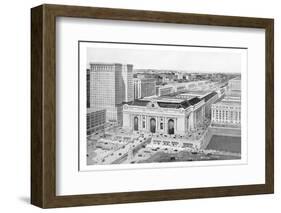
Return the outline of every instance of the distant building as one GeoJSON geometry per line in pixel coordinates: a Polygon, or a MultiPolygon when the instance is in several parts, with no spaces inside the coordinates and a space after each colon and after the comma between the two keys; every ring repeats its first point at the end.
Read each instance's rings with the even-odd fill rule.
{"type": "Polygon", "coordinates": [[[156,89],[156,95],[159,96],[163,96],[175,93],[179,93],[184,92],[187,90],[200,90],[203,88],[207,88],[209,83],[205,80],[201,81],[183,82],[171,82],[165,85],[158,85],[156,89]]]}
{"type": "Polygon", "coordinates": [[[134,99],[140,99],[142,98],[156,95],[156,80],[152,78],[135,78],[133,79],[134,91],[134,99]]]}
{"type": "Polygon", "coordinates": [[[168,85],[159,86],[157,89],[157,94],[155,95],[160,96],[168,95],[175,92],[176,92],[175,87],[173,85],[167,84],[168,85]]]}
{"type": "Polygon", "coordinates": [[[87,72],[87,106],[96,110],[106,109],[106,121],[122,122],[122,103],[125,102],[132,101],[133,97],[132,91],[132,65],[124,65],[116,63],[111,64],[103,63],[90,63],[90,68],[87,72]]]}
{"type": "Polygon", "coordinates": [[[176,75],[178,80],[182,80],[183,78],[183,73],[182,72],[178,72],[176,75]]]}
{"type": "Polygon", "coordinates": [[[241,77],[236,77],[236,78],[229,80],[228,83],[229,90],[234,91],[241,91],[241,77]]]}
{"type": "Polygon", "coordinates": [[[227,85],[226,95],[229,96],[236,97],[240,97],[241,99],[241,78],[240,76],[235,78],[234,78],[228,81],[228,87],[227,85]]]}
{"type": "Polygon", "coordinates": [[[189,74],[183,74],[183,79],[186,80],[190,80],[189,74]]]}
{"type": "Polygon", "coordinates": [[[100,110],[96,110],[89,108],[87,108],[87,135],[92,135],[90,134],[104,132],[105,128],[106,118],[106,110],[104,109],[100,110]]]}
{"type": "Polygon", "coordinates": [[[160,85],[166,82],[164,82],[164,77],[161,75],[157,74],[156,76],[155,74],[156,84],[156,85],[160,85]]]}
{"type": "Polygon", "coordinates": [[[177,83],[179,84],[174,85],[175,91],[178,92],[184,92],[186,89],[186,85],[181,83],[177,83]]]}

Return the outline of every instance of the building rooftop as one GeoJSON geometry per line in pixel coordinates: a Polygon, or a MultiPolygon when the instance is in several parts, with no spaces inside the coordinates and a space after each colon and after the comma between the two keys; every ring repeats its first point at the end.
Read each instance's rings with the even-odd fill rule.
{"type": "Polygon", "coordinates": [[[144,82],[145,81],[155,81],[156,83],[156,79],[154,78],[138,77],[136,78],[134,78],[132,79],[136,81],[139,80],[144,82]]]}
{"type": "Polygon", "coordinates": [[[232,79],[230,79],[230,81],[233,80],[241,80],[241,76],[238,76],[232,79]]]}
{"type": "Polygon", "coordinates": [[[131,64],[125,64],[112,62],[112,63],[98,62],[90,62],[89,64],[90,66],[93,65],[97,66],[100,65],[114,66],[116,65],[120,66],[121,65],[127,66],[125,65],[134,66],[131,64]]]}
{"type": "Polygon", "coordinates": [[[206,101],[207,101],[211,98],[217,94],[217,92],[208,90],[208,91],[199,90],[197,91],[192,91],[181,93],[179,93],[176,97],[180,98],[189,99],[196,97],[203,99],[206,101]]]}
{"type": "Polygon", "coordinates": [[[223,106],[227,105],[231,105],[234,106],[241,105],[241,102],[239,101],[235,101],[223,100],[214,104],[217,105],[225,105],[223,106]]]}
{"type": "Polygon", "coordinates": [[[159,107],[164,108],[177,108],[175,109],[183,108],[185,109],[192,105],[194,105],[200,102],[201,100],[200,98],[196,97],[193,98],[189,100],[177,99],[155,99],[151,101],[145,100],[136,100],[130,103],[129,104],[129,105],[142,106],[147,106],[148,103],[153,101],[157,103],[159,107]]]}
{"type": "Polygon", "coordinates": [[[176,103],[180,103],[186,100],[184,99],[173,97],[158,97],[154,99],[158,102],[165,102],[176,103]]]}
{"type": "Polygon", "coordinates": [[[126,104],[130,105],[141,106],[145,106],[150,102],[152,101],[147,100],[143,100],[137,99],[129,103],[126,104]]]}
{"type": "Polygon", "coordinates": [[[87,113],[90,113],[100,111],[104,111],[107,109],[99,109],[91,108],[87,108],[87,113]]]}
{"type": "Polygon", "coordinates": [[[207,95],[210,91],[199,90],[196,90],[192,91],[188,91],[180,94],[178,95],[182,95],[197,96],[202,96],[207,95]]]}
{"type": "Polygon", "coordinates": [[[216,95],[217,95],[217,92],[212,92],[210,93],[204,97],[203,98],[205,102],[206,102],[216,95]]]}

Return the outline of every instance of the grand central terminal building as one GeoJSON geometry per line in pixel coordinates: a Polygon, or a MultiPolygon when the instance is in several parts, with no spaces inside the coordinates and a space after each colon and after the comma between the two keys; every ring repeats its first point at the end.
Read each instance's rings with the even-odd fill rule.
{"type": "Polygon", "coordinates": [[[130,103],[123,105],[123,128],[128,129],[134,131],[142,131],[154,133],[171,134],[185,135],[188,131],[193,130],[199,125],[203,123],[206,114],[205,110],[209,102],[213,103],[214,99],[218,99],[218,94],[215,92],[210,92],[203,96],[199,97],[193,94],[191,95],[185,94],[185,96],[162,97],[158,97],[150,99],[138,99],[130,103]]]}

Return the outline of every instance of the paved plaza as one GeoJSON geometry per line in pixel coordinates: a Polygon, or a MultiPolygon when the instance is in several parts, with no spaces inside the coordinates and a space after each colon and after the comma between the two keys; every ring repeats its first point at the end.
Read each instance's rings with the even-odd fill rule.
{"type": "Polygon", "coordinates": [[[241,138],[237,137],[213,135],[209,138],[208,146],[204,149],[199,147],[202,142],[203,144],[204,137],[209,131],[207,119],[201,126],[185,135],[154,134],[145,132],[125,130],[117,126],[112,126],[106,130],[103,134],[93,135],[88,138],[87,159],[87,165],[102,164],[131,164],[140,163],[163,162],[196,161],[218,160],[241,159],[241,138]]]}

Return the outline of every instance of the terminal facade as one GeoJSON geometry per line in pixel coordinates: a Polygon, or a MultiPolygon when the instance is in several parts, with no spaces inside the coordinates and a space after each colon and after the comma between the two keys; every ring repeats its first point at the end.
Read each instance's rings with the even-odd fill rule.
{"type": "Polygon", "coordinates": [[[150,99],[146,99],[136,100],[129,104],[125,104],[123,107],[123,128],[128,129],[134,131],[142,131],[154,133],[171,134],[185,135],[187,133],[197,128],[198,125],[203,124],[206,115],[211,113],[210,107],[213,102],[218,99],[218,94],[215,92],[207,93],[207,94],[201,98],[195,95],[190,96],[186,95],[185,96],[181,95],[170,97],[159,97],[150,99]],[[206,114],[206,107],[210,111],[206,114]]]}

